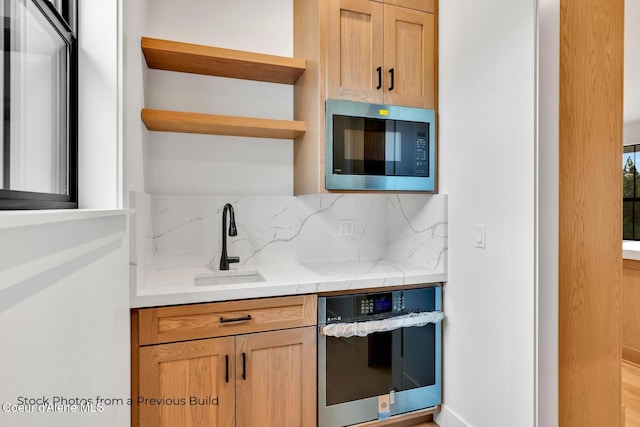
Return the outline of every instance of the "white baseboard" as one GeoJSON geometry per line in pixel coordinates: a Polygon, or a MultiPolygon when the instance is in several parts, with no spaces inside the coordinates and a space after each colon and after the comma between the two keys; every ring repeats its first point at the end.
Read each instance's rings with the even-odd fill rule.
{"type": "Polygon", "coordinates": [[[434,416],[435,422],[441,427],[472,427],[457,414],[446,406],[441,404],[440,412],[434,416]]]}

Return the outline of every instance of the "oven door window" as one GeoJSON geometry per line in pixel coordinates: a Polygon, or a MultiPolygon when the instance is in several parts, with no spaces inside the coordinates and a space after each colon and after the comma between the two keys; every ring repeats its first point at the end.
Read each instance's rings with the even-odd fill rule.
{"type": "Polygon", "coordinates": [[[326,336],[326,402],[327,406],[388,394],[392,390],[397,392],[436,384],[435,324],[430,324],[422,327],[403,328],[388,332],[374,333],[364,337],[338,338],[326,336]]]}

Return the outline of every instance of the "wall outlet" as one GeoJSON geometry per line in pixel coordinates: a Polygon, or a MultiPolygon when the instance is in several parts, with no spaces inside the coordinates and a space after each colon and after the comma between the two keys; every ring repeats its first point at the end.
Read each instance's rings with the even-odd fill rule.
{"type": "Polygon", "coordinates": [[[354,234],[354,221],[352,220],[339,220],[338,223],[338,236],[342,236],[346,237],[353,236],[354,234]]]}

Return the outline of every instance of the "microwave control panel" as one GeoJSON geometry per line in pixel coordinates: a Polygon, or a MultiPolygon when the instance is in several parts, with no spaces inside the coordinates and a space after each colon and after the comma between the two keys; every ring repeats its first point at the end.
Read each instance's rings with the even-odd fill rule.
{"type": "Polygon", "coordinates": [[[417,132],[415,141],[414,166],[414,176],[429,176],[429,147],[427,141],[426,132],[417,132]]]}

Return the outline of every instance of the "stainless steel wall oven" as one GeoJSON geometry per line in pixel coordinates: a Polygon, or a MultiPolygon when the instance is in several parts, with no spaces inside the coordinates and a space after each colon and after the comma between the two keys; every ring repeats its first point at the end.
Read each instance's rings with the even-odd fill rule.
{"type": "Polygon", "coordinates": [[[435,406],[441,403],[441,286],[399,291],[318,298],[318,427],[338,427],[435,406]]]}

